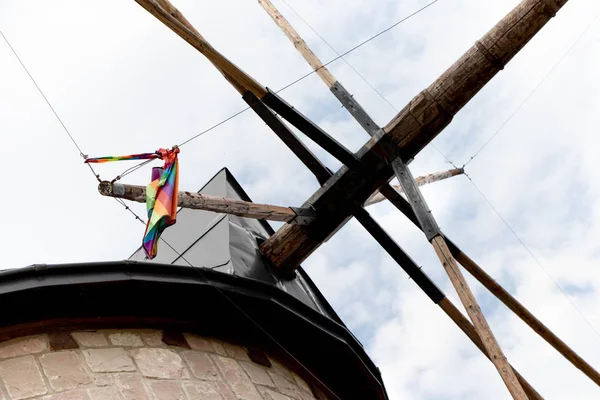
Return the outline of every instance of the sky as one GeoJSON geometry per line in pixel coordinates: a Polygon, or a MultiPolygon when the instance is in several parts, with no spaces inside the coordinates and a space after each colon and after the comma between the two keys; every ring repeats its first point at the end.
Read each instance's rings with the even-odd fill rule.
{"type": "MultiPolygon", "coordinates": [[[[492,137],[488,145],[466,166],[467,175],[423,187],[424,195],[443,232],[596,369],[600,369],[600,171],[598,164],[600,114],[600,22],[593,23],[600,10],[596,0],[573,0],[466,106],[434,141],[410,164],[414,176],[452,168],[446,158],[461,167],[492,137]]],[[[242,99],[205,58],[132,1],[28,0],[0,0],[0,27],[84,153],[99,156],[148,152],[182,142],[246,107],[242,99]]],[[[97,183],[62,127],[4,41],[0,40],[0,124],[6,184],[0,205],[4,212],[0,240],[3,255],[0,270],[40,264],[126,259],[139,246],[144,228],[120,204],[97,193],[97,183]]],[[[494,367],[423,293],[355,221],[351,221],[302,265],[380,367],[390,399],[510,399],[494,367]]],[[[515,0],[442,0],[344,58],[361,76],[340,59],[329,68],[380,125],[386,124],[413,96],[426,87],[519,2],[515,0]]],[[[255,202],[299,206],[318,188],[316,180],[263,123],[248,111],[180,148],[180,189],[197,190],[222,167],[227,166],[255,202]]],[[[201,2],[178,0],[173,3],[212,44],[262,84],[277,91],[311,70],[256,1],[201,2]]],[[[469,282],[507,358],[546,399],[587,399],[600,397],[600,390],[469,276],[469,282]]],[[[336,51],[343,52],[420,8],[429,1],[286,0],[336,51]]],[[[314,74],[281,92],[282,96],[353,151],[361,147],[368,137],[314,74]]],[[[456,305],[463,309],[431,246],[417,229],[388,203],[368,207],[371,214],[423,268],[456,305]]],[[[322,60],[329,61],[337,55],[281,0],[272,0],[322,60]]],[[[112,179],[129,165],[115,164],[96,168],[103,178],[112,179]]],[[[146,184],[151,172],[145,168],[122,179],[125,183],[146,184]]],[[[307,144],[335,171],[340,164],[307,140],[307,144]]],[[[131,207],[142,216],[145,205],[135,204],[131,207]]]]}

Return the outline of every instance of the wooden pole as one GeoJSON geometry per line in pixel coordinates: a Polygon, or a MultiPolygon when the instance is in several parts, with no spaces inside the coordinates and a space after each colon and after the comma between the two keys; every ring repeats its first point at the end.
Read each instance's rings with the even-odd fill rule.
{"type": "MultiPolygon", "coordinates": [[[[434,173],[422,176],[415,178],[418,186],[421,186],[432,183],[450,178],[464,173],[464,170],[461,168],[457,168],[446,171],[434,173]]],[[[366,207],[383,201],[388,199],[384,195],[378,192],[372,196],[364,203],[364,207],[366,207]]],[[[403,193],[402,185],[393,185],[391,186],[397,193],[403,193]]]]}
{"type": "Polygon", "coordinates": [[[267,90],[250,76],[234,64],[212,46],[187,20],[168,0],[134,0],[155,17],[204,55],[224,76],[236,89],[242,96],[246,91],[250,91],[260,98],[265,97],[267,90]]]}
{"type": "Polygon", "coordinates": [[[549,344],[593,381],[600,386],[600,374],[548,328],[517,300],[500,285],[470,258],[464,253],[457,248],[453,249],[451,244],[451,251],[454,255],[455,259],[476,279],[502,302],[549,344]]]}
{"type": "MultiPolygon", "coordinates": [[[[242,217],[267,220],[289,222],[293,221],[297,216],[296,212],[290,208],[249,202],[221,197],[211,196],[188,192],[178,192],[178,205],[179,207],[237,215],[242,217]]],[[[98,191],[104,196],[119,198],[142,203],[146,203],[146,189],[144,186],[128,185],[104,181],[98,185],[98,191]]]]}
{"type": "Polygon", "coordinates": [[[339,206],[336,210],[321,214],[310,226],[285,225],[261,245],[262,253],[277,267],[290,271],[296,268],[356,212],[361,205],[394,175],[388,164],[398,157],[404,160],[411,159],[452,121],[454,115],[491,80],[569,0],[524,0],[485,35],[431,85],[420,93],[384,127],[384,134],[376,134],[357,153],[357,157],[372,166],[371,171],[363,172],[344,167],[332,176],[325,186],[310,197],[309,202],[318,211],[327,209],[333,203],[339,206]],[[386,162],[385,166],[378,160],[383,158],[386,162]]]}
{"type": "Polygon", "coordinates": [[[312,51],[298,33],[269,0],[258,0],[258,2],[293,44],[298,51],[305,59],[317,74],[326,84],[330,88],[338,81],[323,64],[319,58],[312,51]]]}
{"type": "MultiPolygon", "coordinates": [[[[374,134],[379,128],[359,104],[348,101],[352,97],[322,63],[306,44],[298,33],[269,0],[258,0],[267,13],[290,40],[305,59],[330,89],[334,88],[338,91],[331,90],[334,94],[370,135],[374,134]]],[[[440,305],[446,313],[474,342],[485,355],[496,364],[497,355],[503,356],[499,349],[498,345],[490,349],[494,357],[490,357],[488,351],[478,335],[477,330],[445,297],[440,305]]],[[[462,169],[451,170],[414,179],[418,186],[448,178],[463,173],[462,169]]],[[[527,394],[532,398],[542,398],[520,375],[515,374],[515,378],[522,382],[527,394]]],[[[378,192],[369,198],[363,206],[367,206],[385,200],[384,195],[378,192]]],[[[398,193],[402,193],[402,187],[398,185],[393,187],[398,193]]],[[[492,334],[487,326],[488,334],[482,337],[488,337],[492,334]]],[[[471,294],[471,303],[477,304],[471,294]]],[[[478,318],[485,322],[480,312],[478,318]]],[[[390,191],[391,187],[385,187],[386,191],[390,191]]]]}
{"type": "MultiPolygon", "coordinates": [[[[600,374],[559,338],[472,260],[464,253],[454,245],[450,244],[451,251],[456,260],[485,287],[500,300],[549,344],[593,381],[600,386],[600,374]]],[[[293,27],[269,0],[258,0],[259,3],[268,14],[290,40],[298,51],[315,71],[327,86],[331,89],[338,81],[323,64],[293,27]]],[[[433,182],[463,173],[462,168],[441,173],[416,178],[417,184],[421,185],[433,182]]],[[[384,200],[386,196],[378,192],[365,202],[365,207],[384,200]]],[[[363,111],[364,115],[358,116],[357,121],[360,122],[371,118],[363,111]]],[[[399,193],[403,192],[401,185],[393,185],[393,189],[399,193]]],[[[474,328],[470,332],[464,331],[473,339],[474,328]]],[[[373,129],[366,129],[370,135],[377,127],[373,125],[373,129]]],[[[483,349],[481,342],[479,340],[478,348],[483,349]]],[[[464,322],[469,322],[459,313],[464,322]]],[[[527,390],[527,384],[523,386],[527,390]]],[[[518,379],[523,383],[522,379],[518,379]]]]}
{"type": "MultiPolygon", "coordinates": [[[[448,298],[443,298],[438,304],[445,314],[449,316],[455,323],[488,359],[492,360],[477,332],[473,325],[456,307],[448,298]]],[[[530,400],[543,400],[543,398],[529,383],[515,368],[511,366],[517,378],[530,400]]]]}
{"type": "Polygon", "coordinates": [[[514,399],[523,400],[528,398],[519,382],[513,369],[508,362],[494,336],[475,298],[442,236],[438,236],[432,239],[431,243],[459,296],[471,320],[484,348],[499,372],[509,391],[514,399]]]}

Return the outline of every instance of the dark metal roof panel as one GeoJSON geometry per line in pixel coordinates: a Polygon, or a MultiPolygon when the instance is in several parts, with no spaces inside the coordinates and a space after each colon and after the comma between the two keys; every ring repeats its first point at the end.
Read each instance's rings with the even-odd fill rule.
{"type": "MultiPolygon", "coordinates": [[[[179,265],[190,265],[196,267],[214,268],[222,272],[270,283],[295,297],[314,309],[339,323],[343,323],[304,271],[300,268],[293,277],[285,278],[275,272],[262,257],[258,249],[261,241],[266,239],[275,232],[266,221],[251,219],[199,210],[181,209],[178,213],[176,224],[164,231],[163,237],[177,252],[160,242],[158,256],[153,260],[146,260],[141,247],[131,256],[130,260],[179,265]]],[[[216,196],[234,198],[246,201],[252,201],[231,173],[225,167],[215,175],[198,193],[216,196]]]]}

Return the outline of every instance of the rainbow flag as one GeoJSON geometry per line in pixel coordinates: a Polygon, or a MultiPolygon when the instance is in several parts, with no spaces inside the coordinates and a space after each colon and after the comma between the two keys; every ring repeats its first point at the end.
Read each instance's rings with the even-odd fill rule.
{"type": "Polygon", "coordinates": [[[176,219],[178,198],[178,161],[177,156],[179,152],[179,148],[175,146],[172,150],[159,149],[160,156],[165,162],[163,172],[159,179],[152,181],[146,188],[146,204],[148,215],[148,220],[145,233],[143,240],[143,247],[147,257],[151,260],[156,256],[158,241],[163,231],[168,227],[176,223],[176,219]]]}
{"type": "Polygon", "coordinates": [[[148,216],[148,220],[143,240],[143,247],[147,257],[151,259],[155,258],[157,254],[157,247],[160,236],[166,228],[176,223],[176,219],[178,198],[178,158],[179,148],[175,145],[171,150],[161,149],[153,153],[145,153],[122,156],[113,156],[93,158],[89,158],[84,161],[87,163],[102,163],[115,161],[149,159],[161,159],[165,161],[162,174],[159,178],[151,182],[146,188],[146,205],[148,216]]]}
{"type": "Polygon", "coordinates": [[[124,156],[112,156],[92,158],[87,158],[84,163],[101,163],[117,161],[129,160],[152,159],[156,159],[161,158],[161,156],[158,151],[153,153],[143,153],[124,156]]]}

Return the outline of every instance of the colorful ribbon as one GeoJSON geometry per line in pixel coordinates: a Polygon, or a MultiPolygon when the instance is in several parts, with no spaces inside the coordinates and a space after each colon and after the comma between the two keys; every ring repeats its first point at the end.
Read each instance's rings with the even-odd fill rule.
{"type": "Polygon", "coordinates": [[[84,163],[102,163],[115,161],[132,160],[151,159],[155,159],[162,158],[161,153],[160,155],[159,152],[147,153],[135,154],[124,156],[112,156],[92,158],[87,158],[84,163]]]}

